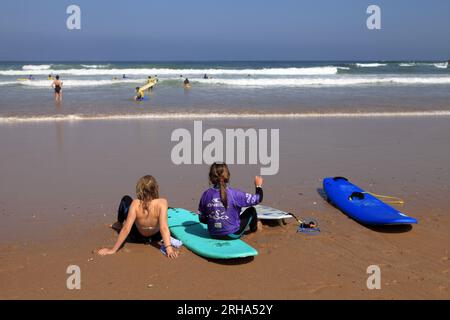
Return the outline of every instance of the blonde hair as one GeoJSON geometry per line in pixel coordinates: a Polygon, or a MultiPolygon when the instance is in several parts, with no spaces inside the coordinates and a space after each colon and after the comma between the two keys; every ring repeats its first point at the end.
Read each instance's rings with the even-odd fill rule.
{"type": "Polygon", "coordinates": [[[138,181],[136,185],[136,197],[140,200],[143,207],[144,211],[148,211],[148,204],[153,200],[159,198],[159,187],[157,182],[155,178],[151,175],[142,176],[138,181]]]}
{"type": "Polygon", "coordinates": [[[209,179],[212,184],[220,188],[220,195],[221,201],[226,210],[228,207],[228,202],[226,190],[226,185],[230,179],[230,173],[228,167],[225,163],[216,163],[216,162],[211,165],[209,175],[209,179]]]}

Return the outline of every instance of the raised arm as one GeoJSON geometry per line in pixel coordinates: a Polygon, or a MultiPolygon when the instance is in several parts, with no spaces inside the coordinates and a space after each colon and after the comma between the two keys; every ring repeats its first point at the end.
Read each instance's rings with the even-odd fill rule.
{"type": "Polygon", "coordinates": [[[136,209],[137,203],[133,202],[130,207],[129,210],[127,217],[123,226],[118,236],[118,238],[113,248],[112,249],[106,248],[100,249],[97,253],[103,256],[116,253],[120,248],[124,242],[127,238],[131,230],[136,218],[136,209]]]}
{"type": "Polygon", "coordinates": [[[178,254],[173,248],[171,244],[170,237],[171,239],[168,223],[168,205],[167,200],[163,199],[158,199],[157,208],[159,212],[159,218],[160,232],[163,240],[163,244],[165,248],[167,253],[167,257],[172,258],[177,258],[178,254]]]}
{"type": "Polygon", "coordinates": [[[262,177],[256,175],[255,180],[255,194],[245,193],[247,192],[238,191],[235,195],[235,202],[236,200],[238,206],[243,207],[248,207],[256,205],[263,201],[263,191],[262,187],[263,181],[262,177]]]}

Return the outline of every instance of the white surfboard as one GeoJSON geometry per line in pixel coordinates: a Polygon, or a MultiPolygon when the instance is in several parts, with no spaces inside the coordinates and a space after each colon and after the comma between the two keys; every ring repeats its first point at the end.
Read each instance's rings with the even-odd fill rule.
{"type": "MultiPolygon", "coordinates": [[[[257,215],[258,219],[265,220],[276,220],[283,219],[292,218],[292,215],[290,215],[286,212],[268,206],[262,205],[258,205],[254,206],[257,212],[257,215]]],[[[245,209],[247,208],[242,208],[242,213],[245,209]]]]}

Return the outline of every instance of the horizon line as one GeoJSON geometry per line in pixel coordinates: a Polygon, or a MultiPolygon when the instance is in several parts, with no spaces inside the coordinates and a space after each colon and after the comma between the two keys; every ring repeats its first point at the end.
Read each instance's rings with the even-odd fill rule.
{"type": "Polygon", "coordinates": [[[107,63],[105,62],[114,63],[126,62],[141,63],[149,63],[192,62],[389,62],[435,62],[450,61],[450,55],[448,59],[377,59],[379,60],[371,59],[335,59],[337,60],[329,59],[321,59],[317,60],[301,59],[297,60],[287,59],[220,59],[207,59],[203,60],[191,59],[183,60],[185,59],[157,60],[159,59],[151,60],[133,60],[135,59],[127,60],[80,60],[12,60],[0,59],[0,63],[29,63],[33,62],[44,63],[62,63],[66,62],[77,63],[98,62],[107,63]]]}

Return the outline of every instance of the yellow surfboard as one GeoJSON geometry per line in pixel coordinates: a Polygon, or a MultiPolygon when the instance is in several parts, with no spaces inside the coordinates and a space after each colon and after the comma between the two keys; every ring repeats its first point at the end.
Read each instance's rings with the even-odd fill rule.
{"type": "Polygon", "coordinates": [[[150,79],[148,83],[140,87],[141,92],[142,91],[147,90],[151,88],[156,85],[157,81],[156,79],[150,79]]]}

